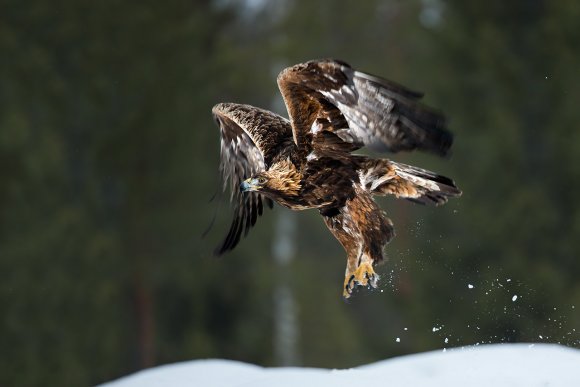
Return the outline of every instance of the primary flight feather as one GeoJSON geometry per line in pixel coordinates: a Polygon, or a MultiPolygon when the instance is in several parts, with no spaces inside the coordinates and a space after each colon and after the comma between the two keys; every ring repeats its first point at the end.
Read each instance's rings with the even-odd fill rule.
{"type": "Polygon", "coordinates": [[[277,79],[290,119],[286,119],[269,111],[243,104],[221,103],[214,106],[213,113],[221,132],[221,158],[220,167],[225,187],[230,186],[232,200],[235,205],[234,216],[229,232],[215,252],[220,255],[236,247],[242,235],[246,235],[263,211],[264,205],[272,207],[274,201],[292,210],[317,209],[331,232],[347,251],[347,264],[342,295],[347,299],[357,285],[376,287],[378,278],[373,267],[383,259],[383,248],[394,236],[393,225],[373,199],[373,195],[393,195],[420,203],[439,205],[445,203],[448,198],[461,196],[461,192],[451,179],[423,169],[385,159],[378,159],[350,153],[366,145],[375,150],[392,152],[421,150],[444,156],[448,155],[453,139],[442,115],[418,102],[422,95],[390,81],[355,70],[346,63],[335,60],[314,60],[284,69],[277,79]]]}

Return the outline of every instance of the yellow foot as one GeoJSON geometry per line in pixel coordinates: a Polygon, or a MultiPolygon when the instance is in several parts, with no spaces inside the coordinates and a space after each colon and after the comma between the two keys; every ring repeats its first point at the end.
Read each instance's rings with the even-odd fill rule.
{"type": "Polygon", "coordinates": [[[347,273],[345,277],[344,286],[343,296],[346,300],[350,297],[353,291],[356,286],[368,286],[372,288],[376,288],[379,277],[375,272],[373,268],[371,263],[367,262],[363,262],[355,271],[354,273],[347,273]]]}

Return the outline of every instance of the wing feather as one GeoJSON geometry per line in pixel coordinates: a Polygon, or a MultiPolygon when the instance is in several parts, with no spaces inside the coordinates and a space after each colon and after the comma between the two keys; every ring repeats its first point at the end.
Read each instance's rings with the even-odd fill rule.
{"type": "Polygon", "coordinates": [[[286,105],[291,120],[294,140],[298,147],[309,153],[319,137],[320,130],[333,132],[343,141],[359,147],[368,146],[377,150],[394,152],[418,149],[435,153],[442,156],[448,155],[454,136],[446,129],[445,119],[442,114],[419,103],[422,94],[408,89],[391,81],[355,70],[345,63],[337,60],[315,60],[284,69],[278,76],[278,84],[286,105]]]}
{"type": "Polygon", "coordinates": [[[229,103],[222,103],[215,106],[212,110],[215,119],[220,129],[220,146],[221,150],[220,169],[222,177],[224,191],[229,186],[231,192],[230,201],[235,203],[234,215],[229,231],[225,238],[215,251],[217,256],[235,248],[239,242],[242,234],[246,236],[251,228],[263,213],[263,203],[264,199],[269,208],[273,208],[273,202],[259,194],[252,192],[242,194],[239,188],[242,181],[266,169],[270,164],[279,150],[280,146],[291,141],[292,136],[289,121],[271,112],[248,105],[244,105],[229,103]]]}

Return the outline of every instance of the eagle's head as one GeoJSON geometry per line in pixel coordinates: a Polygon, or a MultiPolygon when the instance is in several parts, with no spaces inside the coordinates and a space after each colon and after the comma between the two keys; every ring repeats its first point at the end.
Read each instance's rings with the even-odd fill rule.
{"type": "Polygon", "coordinates": [[[254,177],[249,178],[243,181],[240,185],[240,191],[243,192],[256,191],[260,191],[265,188],[267,183],[269,179],[261,173],[254,177]]]}
{"type": "Polygon", "coordinates": [[[273,164],[271,168],[247,179],[241,183],[240,188],[242,192],[254,191],[262,193],[268,196],[273,197],[281,195],[286,196],[298,196],[301,186],[301,176],[292,163],[288,162],[281,162],[273,164]]]}

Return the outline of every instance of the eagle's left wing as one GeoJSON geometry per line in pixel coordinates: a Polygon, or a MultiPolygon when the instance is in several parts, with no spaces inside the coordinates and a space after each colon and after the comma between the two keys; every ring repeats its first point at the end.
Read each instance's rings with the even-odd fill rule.
{"type": "Polygon", "coordinates": [[[394,152],[417,149],[431,152],[444,156],[448,154],[453,138],[452,134],[446,129],[444,117],[439,113],[419,103],[422,94],[407,89],[391,81],[355,70],[344,62],[329,59],[310,61],[284,69],[278,76],[278,84],[283,97],[292,123],[294,139],[298,147],[308,155],[318,138],[326,140],[320,134],[331,133],[337,136],[344,142],[355,148],[370,146],[376,149],[394,152]]]}
{"type": "Polygon", "coordinates": [[[235,248],[240,240],[243,231],[245,236],[263,212],[263,201],[272,209],[273,202],[257,193],[251,192],[242,194],[239,187],[243,180],[252,176],[266,169],[272,161],[278,150],[278,146],[291,137],[291,130],[289,122],[285,119],[271,112],[248,105],[228,103],[220,103],[213,107],[212,111],[215,119],[220,128],[221,150],[220,170],[222,175],[225,190],[228,182],[231,190],[230,200],[235,203],[234,217],[227,236],[215,251],[218,256],[235,248]]]}

